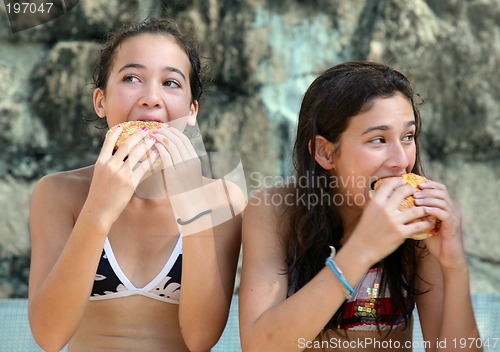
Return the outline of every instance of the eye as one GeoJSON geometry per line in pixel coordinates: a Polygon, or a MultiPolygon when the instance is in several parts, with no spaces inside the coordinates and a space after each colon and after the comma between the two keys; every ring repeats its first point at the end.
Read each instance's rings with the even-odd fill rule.
{"type": "Polygon", "coordinates": [[[163,85],[168,87],[175,88],[180,88],[180,84],[176,81],[174,80],[168,80],[164,82],[163,85]]]}
{"type": "Polygon", "coordinates": [[[123,79],[124,82],[138,82],[140,81],[138,77],[134,75],[126,75],[123,79]]]}
{"type": "Polygon", "coordinates": [[[414,139],[414,133],[409,133],[403,137],[403,141],[408,142],[412,142],[414,139]]]}
{"type": "Polygon", "coordinates": [[[370,143],[375,144],[381,144],[385,143],[385,138],[381,137],[376,137],[372,139],[368,142],[370,143]]]}

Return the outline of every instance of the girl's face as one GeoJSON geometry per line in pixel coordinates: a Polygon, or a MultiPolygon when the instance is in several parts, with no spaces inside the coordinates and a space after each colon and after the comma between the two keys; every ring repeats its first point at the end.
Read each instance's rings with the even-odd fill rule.
{"type": "Polygon", "coordinates": [[[169,122],[182,131],[186,124],[194,125],[198,109],[198,101],[192,101],[191,89],[189,80],[190,64],[188,56],[175,41],[174,39],[164,35],[142,34],[126,39],[118,48],[113,59],[113,63],[105,89],[96,89],[94,93],[94,106],[98,117],[106,117],[110,127],[125,121],[150,120],[161,122],[169,122]]]}
{"type": "Polygon", "coordinates": [[[343,195],[343,202],[340,206],[344,208],[354,206],[362,208],[367,201],[371,182],[377,179],[390,176],[397,176],[411,171],[415,163],[416,155],[416,147],[414,137],[416,129],[413,110],[410,102],[402,94],[398,93],[388,98],[378,98],[374,99],[367,110],[353,117],[348,126],[341,136],[338,152],[334,155],[333,164],[333,173],[339,188],[339,192],[343,195]]]}

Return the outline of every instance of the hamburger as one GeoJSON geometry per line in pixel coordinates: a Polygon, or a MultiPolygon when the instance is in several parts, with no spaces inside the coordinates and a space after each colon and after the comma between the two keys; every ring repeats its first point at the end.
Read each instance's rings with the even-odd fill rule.
{"type": "MultiPolygon", "coordinates": [[[[151,131],[158,127],[165,127],[169,126],[165,123],[154,121],[128,121],[121,123],[122,131],[117,140],[114,147],[115,152],[123,142],[133,134],[144,127],[151,131]]],[[[156,171],[162,168],[162,161],[160,157],[150,165],[151,171],[156,171]]],[[[150,154],[149,155],[149,150],[144,157],[139,162],[144,162],[150,154]]],[[[106,135],[110,133],[110,131],[116,128],[116,125],[108,130],[106,135]]]]}
{"type": "MultiPolygon", "coordinates": [[[[114,150],[117,150],[122,143],[129,137],[136,132],[144,127],[151,131],[160,126],[167,127],[167,124],[165,123],[154,121],[128,121],[121,123],[122,128],[122,132],[118,138],[114,147],[114,150]]],[[[107,133],[107,134],[112,130],[116,128],[114,125],[107,133]]]]}
{"type": "MultiPolygon", "coordinates": [[[[422,240],[437,234],[440,228],[440,221],[436,217],[428,215],[422,218],[411,221],[414,222],[425,220],[429,221],[434,225],[430,228],[422,232],[413,234],[408,237],[417,240],[422,240]]],[[[400,176],[397,178],[402,178],[406,183],[414,187],[418,187],[418,185],[429,180],[426,177],[411,173],[407,173],[400,176]]],[[[416,206],[415,203],[415,198],[411,195],[403,200],[399,208],[400,211],[416,206]]],[[[371,194],[373,196],[374,192],[386,181],[393,177],[386,177],[388,178],[383,178],[376,181],[371,185],[373,190],[371,194]]]]}

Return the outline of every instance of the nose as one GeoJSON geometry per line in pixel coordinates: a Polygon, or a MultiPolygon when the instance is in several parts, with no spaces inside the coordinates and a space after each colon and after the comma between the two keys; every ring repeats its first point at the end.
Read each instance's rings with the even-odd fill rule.
{"type": "Polygon", "coordinates": [[[407,170],[410,165],[412,158],[411,154],[413,150],[409,145],[405,145],[400,142],[396,142],[398,143],[393,143],[389,151],[389,157],[387,161],[389,167],[399,170],[407,170]]]}
{"type": "Polygon", "coordinates": [[[160,107],[161,103],[161,98],[159,90],[160,88],[156,86],[153,84],[148,84],[144,86],[144,90],[140,100],[139,103],[142,106],[150,107],[151,108],[156,107],[160,107]]]}

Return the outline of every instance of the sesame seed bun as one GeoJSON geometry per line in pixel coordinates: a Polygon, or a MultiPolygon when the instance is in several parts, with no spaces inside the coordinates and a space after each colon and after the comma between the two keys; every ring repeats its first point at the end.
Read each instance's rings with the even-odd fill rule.
{"type": "MultiPolygon", "coordinates": [[[[433,216],[426,216],[422,218],[411,222],[415,222],[423,220],[431,221],[434,225],[429,229],[419,233],[413,234],[408,237],[417,240],[422,240],[432,236],[439,232],[440,224],[439,220],[433,216]]],[[[426,177],[411,173],[407,173],[409,174],[404,174],[398,177],[403,179],[406,183],[415,187],[424,182],[429,181],[426,177]]],[[[401,211],[415,206],[415,199],[413,196],[409,196],[404,199],[399,208],[401,211]]],[[[373,188],[374,193],[385,181],[393,177],[389,177],[380,179],[374,183],[373,188]]]]}
{"type": "MultiPolygon", "coordinates": [[[[152,130],[159,126],[167,127],[167,124],[155,121],[128,121],[120,124],[122,127],[122,131],[113,149],[117,150],[121,144],[129,137],[134,133],[144,127],[151,131],[152,130]]],[[[117,127],[114,125],[107,133],[117,127]]]]}

